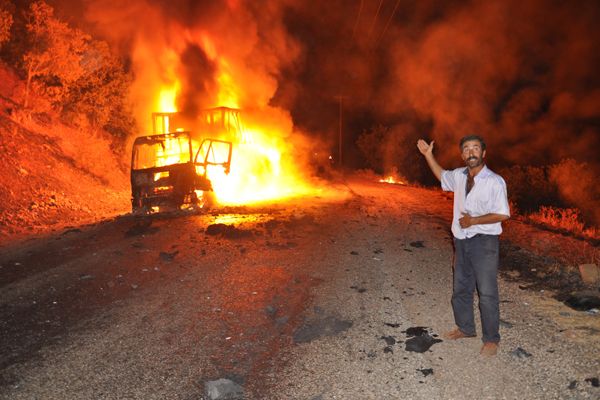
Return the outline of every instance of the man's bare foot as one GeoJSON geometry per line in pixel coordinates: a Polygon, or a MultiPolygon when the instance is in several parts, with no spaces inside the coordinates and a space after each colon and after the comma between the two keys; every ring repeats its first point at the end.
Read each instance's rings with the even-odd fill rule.
{"type": "Polygon", "coordinates": [[[497,354],[498,347],[498,343],[492,342],[485,342],[482,347],[480,353],[481,355],[489,357],[494,356],[497,354]]]}
{"type": "Polygon", "coordinates": [[[465,338],[471,338],[477,336],[475,335],[468,335],[463,332],[458,328],[456,328],[452,330],[443,334],[442,333],[442,337],[448,340],[455,340],[465,338]]]}

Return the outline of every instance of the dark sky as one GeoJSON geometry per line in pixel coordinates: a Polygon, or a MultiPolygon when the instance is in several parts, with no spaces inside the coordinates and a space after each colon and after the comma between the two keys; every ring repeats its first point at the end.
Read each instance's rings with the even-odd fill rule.
{"type": "MultiPolygon", "coordinates": [[[[343,96],[345,151],[360,165],[354,142],[360,133],[379,124],[387,127],[396,144],[422,136],[436,140],[439,157],[444,162],[457,160],[457,140],[465,134],[478,133],[488,139],[488,155],[498,165],[552,164],[568,157],[597,164],[600,139],[600,2],[591,0],[571,2],[546,0],[418,1],[399,0],[255,1],[219,1],[87,0],[83,9],[87,23],[133,60],[138,69],[145,67],[140,63],[139,42],[173,49],[189,82],[209,91],[218,78],[218,65],[214,61],[215,54],[227,58],[234,79],[242,83],[241,108],[277,107],[289,112],[297,129],[328,141],[335,149],[339,119],[339,96],[343,96]]],[[[191,98],[199,91],[187,88],[188,99],[180,99],[184,107],[191,108],[209,102],[191,98]]],[[[62,1],[60,6],[68,8],[68,2],[62,1]]]]}

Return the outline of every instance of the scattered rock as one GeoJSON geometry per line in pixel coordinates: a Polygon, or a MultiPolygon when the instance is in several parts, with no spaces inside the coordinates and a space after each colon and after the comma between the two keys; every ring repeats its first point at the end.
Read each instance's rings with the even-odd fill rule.
{"type": "Polygon", "coordinates": [[[417,371],[421,372],[423,375],[424,376],[432,375],[433,373],[433,369],[431,368],[424,369],[426,368],[422,369],[417,369],[417,371]]]}
{"type": "Polygon", "coordinates": [[[585,381],[590,383],[593,387],[600,387],[600,381],[598,377],[593,377],[589,378],[586,378],[585,381]]]}
{"type": "Polygon", "coordinates": [[[401,326],[400,325],[399,323],[384,323],[385,325],[393,328],[397,328],[401,326]]]}
{"type": "Polygon", "coordinates": [[[593,285],[600,282],[600,267],[595,264],[579,264],[579,270],[581,277],[582,281],[587,284],[593,285]]]}
{"type": "Polygon", "coordinates": [[[275,315],[277,310],[274,306],[270,305],[269,305],[265,307],[265,313],[270,316],[274,316],[275,315]]]}
{"type": "Polygon", "coordinates": [[[353,255],[358,255],[360,254],[356,251],[351,251],[350,254],[353,255]]]}
{"type": "Polygon", "coordinates": [[[293,242],[279,243],[274,243],[267,241],[266,246],[272,249],[279,250],[283,250],[293,248],[297,246],[297,244],[293,242]]]}
{"type": "Polygon", "coordinates": [[[586,311],[595,308],[600,308],[600,297],[597,292],[593,291],[583,291],[574,293],[565,300],[565,304],[574,309],[580,311],[586,311]]]}
{"type": "Polygon", "coordinates": [[[522,348],[521,347],[517,347],[516,349],[510,352],[511,355],[519,359],[528,358],[532,356],[533,355],[522,348]]]}
{"type": "Polygon", "coordinates": [[[518,270],[509,270],[511,271],[506,271],[505,274],[509,277],[513,279],[519,278],[521,274],[518,270]]]}
{"type": "Polygon", "coordinates": [[[150,219],[145,219],[140,221],[133,226],[125,232],[125,237],[130,237],[139,236],[147,234],[149,235],[158,232],[161,228],[151,226],[152,222],[150,219]]]}
{"type": "Polygon", "coordinates": [[[363,293],[367,291],[367,289],[365,288],[360,287],[356,286],[351,286],[350,288],[355,290],[359,293],[363,293]]]}
{"type": "Polygon", "coordinates": [[[205,233],[212,236],[219,235],[229,239],[238,239],[251,237],[253,234],[253,230],[246,230],[237,228],[233,225],[218,223],[209,225],[206,229],[205,233]]]}
{"type": "Polygon", "coordinates": [[[159,256],[162,261],[168,261],[168,262],[172,261],[179,252],[180,251],[175,251],[170,253],[168,252],[160,252],[159,256]]]}
{"type": "Polygon", "coordinates": [[[77,228],[70,228],[72,229],[68,229],[63,232],[62,235],[66,235],[72,233],[81,233],[82,231],[81,229],[77,228]]]}
{"type": "Polygon", "coordinates": [[[412,337],[405,342],[405,351],[417,352],[422,353],[430,349],[431,346],[436,343],[442,342],[442,340],[432,337],[429,333],[427,327],[416,326],[418,327],[411,327],[402,332],[406,333],[407,337],[412,337]]]}
{"type": "Polygon", "coordinates": [[[429,333],[426,327],[416,326],[418,327],[411,327],[406,330],[401,332],[404,333],[409,337],[421,336],[429,333]]]}
{"type": "Polygon", "coordinates": [[[306,323],[294,332],[293,338],[295,343],[305,343],[310,342],[322,336],[335,336],[349,329],[353,325],[352,321],[341,320],[335,317],[325,317],[325,318],[312,321],[306,323]]]}
{"type": "Polygon", "coordinates": [[[513,326],[513,324],[507,321],[500,319],[499,322],[500,326],[504,328],[512,328],[513,326]]]}
{"type": "Polygon", "coordinates": [[[94,276],[89,274],[84,274],[86,275],[81,275],[79,278],[79,280],[85,281],[86,280],[93,280],[94,278],[94,276]]]}
{"type": "Polygon", "coordinates": [[[390,346],[386,346],[383,351],[385,352],[383,353],[392,353],[393,355],[393,348],[390,346]]]}
{"type": "Polygon", "coordinates": [[[560,316],[569,317],[572,315],[571,313],[563,311],[559,312],[559,314],[560,316]]]}
{"type": "Polygon", "coordinates": [[[423,243],[423,241],[415,241],[410,243],[409,242],[410,246],[417,248],[423,248],[425,247],[423,243]]]}
{"type": "Polygon", "coordinates": [[[383,336],[379,339],[383,339],[386,343],[386,344],[390,346],[396,344],[396,339],[394,337],[390,336],[383,336]]]}
{"type": "Polygon", "coordinates": [[[232,381],[228,379],[223,378],[213,381],[209,381],[205,383],[205,393],[208,399],[213,400],[232,400],[243,399],[244,393],[243,387],[232,381]]]}
{"type": "Polygon", "coordinates": [[[568,389],[572,390],[576,388],[577,386],[577,382],[578,381],[574,380],[570,382],[568,386],[568,389]]]}
{"type": "Polygon", "coordinates": [[[436,343],[442,342],[442,340],[434,338],[428,334],[425,334],[421,336],[417,336],[407,340],[405,344],[405,350],[408,351],[422,353],[430,349],[430,347],[436,343]]]}

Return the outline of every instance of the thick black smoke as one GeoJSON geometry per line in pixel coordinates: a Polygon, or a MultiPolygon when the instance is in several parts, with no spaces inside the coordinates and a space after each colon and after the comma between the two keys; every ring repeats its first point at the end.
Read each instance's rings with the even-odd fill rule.
{"type": "MultiPolygon", "coordinates": [[[[344,153],[357,155],[355,143],[361,132],[381,123],[399,135],[435,139],[440,160],[447,164],[460,162],[455,148],[459,137],[471,133],[481,133],[489,142],[488,159],[499,167],[515,164],[550,165],[568,157],[595,164],[600,143],[600,41],[600,3],[592,0],[569,2],[539,0],[421,1],[396,0],[264,1],[169,1],[135,0],[124,3],[111,0],[96,0],[88,2],[87,19],[126,51],[134,52],[141,37],[153,43],[182,49],[179,53],[189,75],[185,81],[207,90],[214,86],[217,78],[199,57],[211,51],[198,39],[203,32],[210,36],[216,51],[227,56],[235,79],[249,88],[241,100],[243,107],[254,107],[258,103],[278,106],[290,112],[298,128],[337,143],[340,99],[343,105],[344,153]],[[195,57],[185,52],[186,48],[201,50],[195,57]]],[[[187,102],[193,109],[200,100],[190,98],[187,102]]],[[[360,157],[353,164],[361,167],[360,157]]]]}
{"type": "Polygon", "coordinates": [[[286,25],[293,36],[303,44],[303,56],[279,87],[282,97],[290,96],[295,100],[287,103],[297,120],[311,128],[326,123],[333,132],[337,123],[335,113],[336,95],[344,95],[348,135],[355,136],[371,124],[402,125],[399,134],[406,135],[407,124],[417,127],[430,126],[429,130],[411,134],[435,139],[443,162],[458,162],[456,142],[465,134],[480,133],[489,141],[488,157],[499,166],[518,164],[551,164],[569,156],[582,161],[596,162],[600,135],[600,77],[599,32],[600,4],[596,2],[498,1],[446,2],[356,1],[291,4],[286,16],[286,25]]]}

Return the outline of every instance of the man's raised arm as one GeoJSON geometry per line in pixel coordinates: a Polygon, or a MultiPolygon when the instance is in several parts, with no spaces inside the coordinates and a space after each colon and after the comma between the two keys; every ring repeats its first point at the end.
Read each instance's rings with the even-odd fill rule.
{"type": "Polygon", "coordinates": [[[430,168],[437,179],[441,181],[441,174],[443,169],[437,162],[434,157],[432,152],[433,150],[434,140],[429,144],[422,139],[418,139],[417,146],[420,152],[424,155],[427,162],[430,168]]]}

